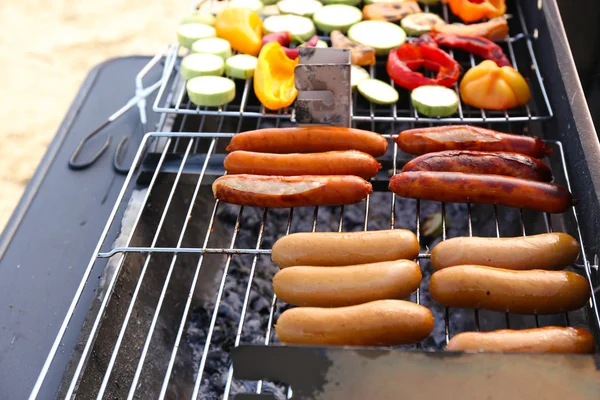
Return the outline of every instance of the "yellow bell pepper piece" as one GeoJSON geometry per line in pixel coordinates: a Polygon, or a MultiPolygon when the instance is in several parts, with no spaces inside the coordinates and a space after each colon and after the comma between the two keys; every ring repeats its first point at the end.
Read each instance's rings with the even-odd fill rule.
{"type": "Polygon", "coordinates": [[[215,20],[215,26],[217,37],[227,40],[233,49],[245,54],[256,56],[260,52],[262,45],[262,23],[259,15],[254,11],[247,8],[242,8],[234,7],[232,8],[227,8],[218,14],[215,20]]]}
{"type": "Polygon", "coordinates": [[[521,74],[513,68],[508,66],[500,67],[493,61],[489,60],[485,60],[478,65],[468,70],[464,76],[460,84],[460,94],[462,99],[465,103],[474,107],[493,110],[504,110],[526,104],[531,98],[530,90],[527,83],[521,74]]]}
{"type": "Polygon", "coordinates": [[[289,106],[294,102],[299,91],[295,88],[294,75],[294,71],[300,60],[297,59],[291,60],[285,53],[281,45],[276,42],[272,42],[265,45],[262,49],[258,58],[258,63],[255,71],[254,80],[254,90],[257,97],[265,107],[271,110],[275,110],[289,106]]]}

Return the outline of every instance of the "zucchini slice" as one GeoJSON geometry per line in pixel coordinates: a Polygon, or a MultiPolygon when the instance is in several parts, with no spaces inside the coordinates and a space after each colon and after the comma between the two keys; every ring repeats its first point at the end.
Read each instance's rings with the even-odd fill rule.
{"type": "Polygon", "coordinates": [[[264,30],[268,33],[287,31],[307,42],[315,33],[315,27],[312,20],[308,18],[289,14],[287,15],[279,15],[267,17],[263,23],[264,30]]]}
{"type": "Polygon", "coordinates": [[[365,79],[369,79],[371,77],[370,76],[369,72],[365,69],[361,67],[356,65],[352,65],[351,68],[351,84],[352,90],[356,90],[357,87],[360,82],[365,79]]]}
{"type": "Polygon", "coordinates": [[[411,100],[413,105],[418,112],[426,116],[433,117],[445,117],[455,114],[458,108],[459,98],[455,91],[440,85],[424,85],[413,90],[411,94],[411,100]]]}
{"type": "Polygon", "coordinates": [[[221,38],[207,38],[205,39],[201,39],[193,43],[191,50],[195,53],[213,54],[219,56],[225,60],[232,56],[232,51],[231,46],[228,41],[221,38]]]}
{"type": "Polygon", "coordinates": [[[191,102],[198,106],[220,106],[229,103],[235,99],[235,84],[233,80],[227,78],[214,76],[201,76],[189,80],[186,85],[187,92],[191,102]]]}
{"type": "Polygon", "coordinates": [[[196,23],[205,24],[205,25],[214,26],[215,22],[215,17],[210,13],[203,11],[197,10],[187,15],[181,20],[180,25],[196,23]]]}
{"type": "Polygon", "coordinates": [[[322,0],[324,4],[341,4],[354,6],[358,5],[361,1],[362,0],[322,0]]]}
{"type": "Polygon", "coordinates": [[[445,24],[444,20],[436,14],[432,13],[416,13],[404,17],[401,21],[401,26],[409,36],[419,36],[425,33],[430,32],[437,23],[445,24]]]}
{"type": "Polygon", "coordinates": [[[183,58],[180,69],[181,75],[186,81],[199,76],[219,76],[223,74],[225,67],[224,62],[222,58],[213,54],[193,53],[183,58]]]}
{"type": "Polygon", "coordinates": [[[184,24],[179,26],[177,30],[177,35],[179,44],[184,47],[189,49],[195,41],[206,38],[212,38],[216,37],[216,31],[214,27],[208,25],[197,23],[193,23],[189,24],[184,24]]]}
{"type": "Polygon", "coordinates": [[[257,64],[257,57],[249,55],[243,54],[237,54],[227,59],[225,63],[225,69],[226,75],[234,78],[247,80],[253,77],[257,64]]]}
{"type": "Polygon", "coordinates": [[[319,9],[323,7],[323,5],[320,1],[314,0],[282,0],[277,3],[279,10],[282,14],[292,14],[306,17],[310,17],[319,9]]]}
{"type": "Polygon", "coordinates": [[[230,0],[229,3],[229,7],[241,7],[248,8],[260,14],[262,13],[263,7],[263,2],[260,0],[230,0]]]}
{"type": "Polygon", "coordinates": [[[342,4],[333,4],[331,5],[327,5],[317,10],[313,16],[313,20],[318,29],[324,32],[330,32],[334,30],[338,30],[344,33],[353,25],[361,21],[362,19],[362,11],[356,7],[342,4]]]}
{"type": "Polygon", "coordinates": [[[398,101],[399,95],[395,88],[384,82],[376,79],[366,78],[368,79],[363,79],[358,83],[357,87],[360,94],[373,103],[378,104],[393,104],[398,101]]]}
{"type": "Polygon", "coordinates": [[[375,48],[377,55],[386,55],[390,50],[403,44],[406,39],[406,33],[402,28],[395,24],[384,21],[368,20],[370,21],[362,21],[352,26],[348,31],[348,37],[352,40],[358,43],[375,48]]]}

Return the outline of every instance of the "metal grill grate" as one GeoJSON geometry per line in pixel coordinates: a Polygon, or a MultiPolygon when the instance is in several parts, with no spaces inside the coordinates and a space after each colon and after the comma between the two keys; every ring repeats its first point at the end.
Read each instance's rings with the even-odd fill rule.
{"type": "MultiPolygon", "coordinates": [[[[355,93],[353,99],[352,120],[359,121],[393,122],[473,123],[508,122],[521,122],[545,120],[550,119],[553,114],[533,48],[532,39],[524,19],[520,1],[517,1],[513,17],[509,24],[512,36],[500,44],[515,68],[525,76],[531,88],[534,101],[525,106],[506,111],[492,111],[474,108],[459,102],[458,117],[438,118],[431,118],[419,115],[410,102],[407,90],[400,88],[400,101],[394,106],[381,106],[369,102],[355,93]],[[516,53],[522,55],[517,61],[516,53]]],[[[180,82],[178,63],[175,59],[166,66],[168,78],[160,89],[154,104],[154,110],[158,112],[179,114],[224,116],[235,117],[242,116],[246,117],[280,119],[294,122],[294,111],[293,107],[275,112],[268,110],[258,102],[254,94],[252,80],[244,81],[236,80],[238,90],[237,97],[240,101],[225,107],[201,108],[189,103],[184,85],[180,82]]],[[[394,82],[389,79],[385,70],[386,57],[378,57],[376,65],[370,67],[370,75],[389,82],[394,86],[394,82]]],[[[459,62],[463,68],[468,69],[480,61],[472,55],[459,51],[448,51],[459,62]]],[[[448,22],[458,22],[445,5],[437,6],[423,5],[424,10],[438,13],[448,22]]],[[[321,38],[331,44],[328,36],[321,32],[321,38]]],[[[458,93],[458,85],[454,84],[454,90],[458,93]]]]}

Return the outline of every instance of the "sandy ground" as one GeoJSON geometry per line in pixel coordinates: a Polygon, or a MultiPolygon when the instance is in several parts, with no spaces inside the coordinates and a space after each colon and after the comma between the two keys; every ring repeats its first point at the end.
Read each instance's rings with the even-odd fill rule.
{"type": "Polygon", "coordinates": [[[157,53],[163,44],[175,41],[174,33],[178,22],[192,3],[186,0],[51,0],[0,0],[0,117],[3,122],[0,132],[0,232],[20,198],[27,183],[46,150],[87,72],[95,65],[109,58],[124,55],[157,53]]]}

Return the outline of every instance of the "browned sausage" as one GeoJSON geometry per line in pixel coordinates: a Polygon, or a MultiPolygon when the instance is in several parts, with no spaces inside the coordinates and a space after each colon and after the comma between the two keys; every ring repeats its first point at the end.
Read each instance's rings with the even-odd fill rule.
{"type": "Polygon", "coordinates": [[[219,178],[214,182],[212,187],[215,198],[232,204],[270,208],[284,208],[308,206],[335,205],[351,204],[360,202],[373,191],[370,183],[356,176],[272,176],[250,175],[227,175],[219,178]]]}
{"type": "Polygon", "coordinates": [[[400,300],[380,300],[359,305],[335,308],[324,308],[302,307],[288,309],[281,314],[275,326],[276,332],[281,342],[289,344],[368,346],[409,344],[418,342],[426,338],[431,332],[434,326],[434,319],[430,310],[425,307],[411,302],[400,300]]]}
{"type": "Polygon", "coordinates": [[[573,237],[565,233],[556,232],[536,235],[506,238],[470,237],[456,237],[441,242],[434,246],[431,252],[431,264],[435,270],[458,265],[473,264],[516,270],[545,269],[562,269],[571,265],[576,261],[580,253],[580,245],[573,237]]]}
{"type": "Polygon", "coordinates": [[[464,332],[452,337],[446,346],[446,350],[455,351],[513,352],[548,353],[574,353],[585,354],[594,352],[594,338],[588,330],[583,328],[550,326],[546,327],[520,330],[513,330],[507,329],[488,332],[464,332]]]}
{"type": "Polygon", "coordinates": [[[573,272],[537,270],[519,271],[482,266],[467,265],[446,268],[436,272],[431,276],[429,289],[432,299],[444,306],[462,308],[476,308],[525,314],[552,314],[576,310],[586,304],[590,296],[590,289],[587,279],[573,272]]]}
{"type": "Polygon", "coordinates": [[[407,153],[420,155],[425,153],[448,150],[504,151],[525,154],[533,157],[540,158],[550,154],[551,150],[545,143],[538,138],[502,133],[492,130],[479,127],[460,125],[450,125],[406,130],[400,133],[395,139],[401,150],[407,153]]]}
{"type": "Polygon", "coordinates": [[[349,232],[302,232],[284,236],[277,240],[272,248],[272,259],[279,267],[284,268],[292,266],[341,266],[407,259],[414,259],[418,256],[420,247],[416,235],[411,231],[404,229],[394,229],[390,230],[349,232]]]}
{"type": "Polygon", "coordinates": [[[451,150],[424,154],[410,161],[402,168],[402,172],[415,171],[438,171],[501,175],[539,181],[552,181],[552,174],[550,168],[540,160],[529,156],[517,153],[503,152],[455,151],[451,150]]]}
{"type": "Polygon", "coordinates": [[[573,203],[572,195],[566,188],[552,184],[496,175],[469,174],[453,172],[403,172],[392,177],[389,186],[390,190],[402,197],[447,202],[468,202],[490,204],[529,209],[551,213],[561,213],[566,211],[573,203]]]}
{"type": "Polygon", "coordinates": [[[353,175],[368,179],[376,175],[381,166],[373,156],[359,151],[334,151],[321,153],[295,154],[281,154],[240,151],[234,151],[225,158],[224,165],[228,174],[278,175],[284,176],[307,175],[353,175]]]}
{"type": "Polygon", "coordinates": [[[366,303],[371,301],[387,299],[402,299],[407,297],[419,287],[422,277],[419,265],[413,261],[405,260],[394,261],[339,267],[297,266],[282,269],[276,273],[273,279],[274,293],[284,302],[299,306],[326,307],[334,307],[347,306],[366,303]]]}
{"type": "Polygon", "coordinates": [[[228,151],[241,150],[272,153],[305,153],[344,150],[358,150],[376,156],[385,154],[387,147],[387,140],[377,133],[358,129],[326,126],[306,126],[304,127],[280,128],[270,128],[244,132],[234,136],[227,148],[228,151]]]}

